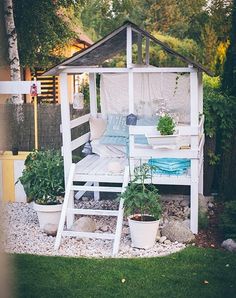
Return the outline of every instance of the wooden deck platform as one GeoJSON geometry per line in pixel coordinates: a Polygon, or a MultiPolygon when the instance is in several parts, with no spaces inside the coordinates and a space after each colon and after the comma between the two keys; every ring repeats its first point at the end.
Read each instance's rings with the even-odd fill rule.
{"type": "MultiPolygon", "coordinates": [[[[88,181],[92,182],[94,181],[98,182],[117,183],[122,183],[123,179],[125,166],[128,165],[128,159],[124,158],[108,158],[100,157],[97,155],[93,154],[87,156],[77,163],[76,166],[74,178],[74,181],[88,182],[88,181]],[[121,170],[115,173],[109,170],[109,165],[114,162],[119,162],[121,170]]],[[[190,185],[191,181],[189,171],[183,175],[160,175],[154,174],[152,180],[153,184],[178,185],[190,185]]]]}

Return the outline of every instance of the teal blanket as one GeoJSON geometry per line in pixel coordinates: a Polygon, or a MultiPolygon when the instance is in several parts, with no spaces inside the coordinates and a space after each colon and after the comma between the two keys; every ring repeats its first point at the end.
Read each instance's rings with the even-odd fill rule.
{"type": "Polygon", "coordinates": [[[190,169],[190,161],[189,159],[175,158],[157,158],[153,159],[150,159],[148,162],[149,165],[153,167],[152,173],[153,172],[154,173],[168,175],[182,175],[186,172],[189,167],[190,169]]]}

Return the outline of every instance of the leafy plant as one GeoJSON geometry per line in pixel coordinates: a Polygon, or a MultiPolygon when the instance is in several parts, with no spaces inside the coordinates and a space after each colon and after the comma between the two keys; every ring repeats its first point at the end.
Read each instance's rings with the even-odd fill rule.
{"type": "Polygon", "coordinates": [[[230,201],[225,203],[224,210],[221,216],[220,221],[220,227],[224,234],[226,238],[231,238],[235,240],[236,240],[236,201],[230,201]]]}
{"type": "Polygon", "coordinates": [[[198,218],[198,222],[199,228],[200,229],[206,230],[208,227],[209,223],[209,219],[207,213],[208,212],[204,212],[199,210],[198,218]]]}
{"type": "Polygon", "coordinates": [[[50,205],[57,204],[62,202],[62,197],[65,191],[64,182],[64,175],[63,160],[59,152],[50,150],[46,151],[35,151],[29,154],[25,162],[25,168],[19,180],[22,184],[26,193],[28,202],[34,201],[39,204],[46,205],[50,205]]]}
{"type": "Polygon", "coordinates": [[[162,209],[160,202],[160,196],[156,187],[152,184],[145,184],[146,179],[152,179],[152,169],[153,167],[147,164],[144,164],[135,168],[134,173],[134,178],[127,187],[125,191],[118,197],[124,199],[124,207],[126,215],[134,215],[138,213],[141,214],[141,221],[145,221],[145,215],[150,215],[157,220],[160,218],[162,209]]]}
{"type": "Polygon", "coordinates": [[[174,133],[175,129],[175,123],[172,117],[168,115],[163,115],[165,116],[160,117],[157,127],[157,130],[160,131],[161,135],[172,135],[174,133]]]}

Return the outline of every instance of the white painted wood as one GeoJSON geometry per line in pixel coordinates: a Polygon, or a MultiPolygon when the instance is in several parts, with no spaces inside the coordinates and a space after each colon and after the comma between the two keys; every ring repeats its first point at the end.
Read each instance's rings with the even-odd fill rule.
{"type": "Polygon", "coordinates": [[[150,53],[149,52],[150,40],[147,36],[146,38],[146,42],[145,51],[145,61],[146,65],[149,65],[150,53]]]}
{"type": "Polygon", "coordinates": [[[139,65],[142,64],[142,36],[139,32],[138,34],[138,63],[139,65]]]}
{"type": "MultiPolygon", "coordinates": [[[[85,143],[89,141],[90,136],[90,132],[89,132],[85,134],[72,141],[71,142],[71,151],[75,150],[76,149],[85,144],[85,143]]],[[[62,147],[64,148],[64,146],[62,147]]],[[[64,151],[64,149],[62,150],[64,151]]]]}
{"type": "Polygon", "coordinates": [[[190,201],[190,209],[191,207],[190,214],[190,228],[193,233],[197,234],[198,232],[198,192],[199,194],[198,187],[198,182],[199,184],[198,177],[198,160],[191,160],[191,182],[190,201]]]}
{"type": "MultiPolygon", "coordinates": [[[[197,72],[194,72],[190,74],[190,112],[191,126],[195,126],[194,127],[198,126],[199,122],[198,99],[198,76],[197,72]]],[[[196,149],[198,146],[198,137],[192,136],[191,139],[191,147],[192,149],[196,149]]]]}
{"type": "Polygon", "coordinates": [[[81,125],[89,121],[90,117],[90,113],[88,114],[87,114],[77,118],[70,121],[70,127],[71,129],[81,125]]]}
{"type": "Polygon", "coordinates": [[[63,231],[62,234],[64,236],[76,237],[81,238],[102,239],[108,239],[112,240],[116,237],[115,236],[114,234],[102,233],[85,232],[67,231],[63,231]]]}
{"type": "Polygon", "coordinates": [[[202,114],[203,112],[203,85],[202,76],[202,72],[198,72],[198,88],[199,104],[199,113],[202,114]]]}
{"type": "Polygon", "coordinates": [[[65,73],[59,75],[59,80],[60,82],[59,87],[61,102],[61,109],[62,127],[62,131],[63,151],[64,167],[65,185],[67,185],[67,180],[72,162],[71,138],[70,119],[69,100],[68,102],[67,74],[65,73]]]}
{"type": "MultiPolygon", "coordinates": [[[[94,191],[94,199],[95,201],[99,201],[100,197],[100,195],[99,191],[94,191]]],[[[94,182],[94,186],[97,187],[99,187],[99,182],[94,182]]]]}
{"type": "MultiPolygon", "coordinates": [[[[153,134],[153,135],[157,134],[156,126],[129,126],[129,134],[132,135],[149,134],[153,134]]],[[[182,136],[188,136],[192,135],[194,136],[198,136],[199,132],[199,126],[192,127],[190,126],[178,126],[175,128],[179,131],[179,135],[182,136]]]]}
{"type": "Polygon", "coordinates": [[[55,243],[54,248],[56,250],[58,250],[59,246],[60,246],[61,238],[65,221],[68,205],[71,193],[71,187],[75,170],[75,164],[72,164],[70,169],[68,177],[65,191],[65,195],[62,209],[60,221],[58,227],[58,229],[55,243]]]}
{"type": "MultiPolygon", "coordinates": [[[[68,213],[67,211],[66,218],[66,225],[67,229],[71,229],[72,226],[74,222],[75,217],[74,214],[68,213]]],[[[71,189],[68,203],[68,208],[71,209],[75,208],[74,207],[74,191],[72,190],[71,189]]]]}
{"type": "Polygon", "coordinates": [[[199,181],[199,187],[198,185],[199,189],[198,192],[203,195],[204,181],[204,163],[203,156],[201,156],[200,166],[199,181]]]}
{"type": "Polygon", "coordinates": [[[89,215],[106,216],[118,216],[118,210],[107,210],[85,209],[68,209],[68,213],[69,212],[79,215],[89,215]]]}
{"type": "Polygon", "coordinates": [[[132,31],[131,26],[127,26],[126,37],[126,62],[127,68],[133,67],[132,66],[132,31]]]}
{"type": "Polygon", "coordinates": [[[116,175],[108,175],[103,173],[103,174],[90,175],[86,173],[80,173],[83,171],[81,170],[80,172],[75,174],[74,181],[82,181],[80,182],[92,181],[96,180],[98,182],[116,183],[122,183],[123,181],[123,173],[120,173],[116,175]]]}
{"type": "Polygon", "coordinates": [[[129,70],[134,72],[135,73],[191,73],[195,72],[195,69],[183,67],[156,67],[151,65],[140,67],[136,67],[132,62],[129,67],[133,67],[128,69],[126,68],[114,68],[110,67],[110,68],[106,67],[102,68],[103,67],[94,68],[96,67],[79,67],[69,66],[64,70],[60,73],[76,74],[77,72],[78,74],[83,73],[127,73],[130,71],[129,70]]]}
{"type": "Polygon", "coordinates": [[[199,153],[198,149],[194,150],[190,149],[177,150],[159,149],[151,149],[153,148],[147,146],[146,148],[142,147],[134,147],[133,151],[133,155],[130,157],[134,157],[137,159],[143,158],[147,159],[152,157],[155,158],[155,157],[162,158],[168,157],[169,158],[182,158],[197,159],[199,155],[199,153]]]}
{"type": "Polygon", "coordinates": [[[15,202],[26,202],[26,195],[23,187],[19,180],[19,182],[17,182],[19,178],[20,177],[22,176],[22,172],[25,167],[24,164],[25,161],[23,160],[14,160],[14,175],[15,193],[15,202]]]}
{"type": "Polygon", "coordinates": [[[119,192],[117,193],[121,192],[121,187],[117,187],[101,186],[90,186],[78,185],[74,185],[70,188],[73,190],[78,191],[84,190],[89,191],[108,192],[119,192]]]}
{"type": "Polygon", "coordinates": [[[89,73],[89,85],[90,103],[90,110],[91,116],[96,117],[97,115],[97,99],[96,82],[96,73],[89,73]]]}
{"type": "Polygon", "coordinates": [[[130,72],[128,74],[128,91],[129,99],[128,97],[129,103],[129,113],[134,113],[134,93],[133,74],[134,73],[130,72]]]}
{"type": "MultiPolygon", "coordinates": [[[[116,229],[115,236],[115,240],[113,246],[113,256],[115,256],[118,252],[120,244],[120,240],[122,231],[123,217],[124,210],[123,207],[124,200],[122,198],[120,201],[118,215],[116,229]]],[[[124,174],[124,178],[121,192],[123,193],[125,190],[129,182],[129,168],[127,167],[126,166],[124,174]]]]}
{"type": "Polygon", "coordinates": [[[41,82],[35,81],[0,81],[0,94],[30,94],[32,84],[36,84],[38,94],[42,93],[41,92],[41,82]]]}
{"type": "MultiPolygon", "coordinates": [[[[83,196],[86,191],[84,190],[85,191],[80,191],[75,194],[75,198],[78,200],[83,196]]],[[[94,183],[89,181],[85,183],[85,186],[89,186],[94,185],[92,184],[94,183]]]]}

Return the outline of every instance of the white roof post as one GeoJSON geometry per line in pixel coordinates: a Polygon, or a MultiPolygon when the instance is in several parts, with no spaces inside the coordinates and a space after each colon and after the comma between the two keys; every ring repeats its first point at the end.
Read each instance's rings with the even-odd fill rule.
{"type": "Polygon", "coordinates": [[[65,182],[66,184],[68,177],[69,173],[72,162],[71,140],[70,116],[70,111],[68,97],[68,88],[67,73],[61,73],[59,76],[59,82],[60,80],[59,88],[61,100],[61,115],[62,125],[61,127],[63,146],[64,170],[65,182]]]}
{"type": "Polygon", "coordinates": [[[133,67],[132,66],[132,30],[130,24],[127,28],[126,35],[126,60],[127,68],[133,67]]]}
{"type": "Polygon", "coordinates": [[[202,114],[203,114],[203,87],[202,76],[202,72],[198,72],[198,88],[199,104],[199,113],[202,114]]]}
{"type": "Polygon", "coordinates": [[[97,115],[97,100],[96,83],[96,73],[89,73],[89,86],[90,104],[90,112],[93,117],[96,117],[97,115]]]}

